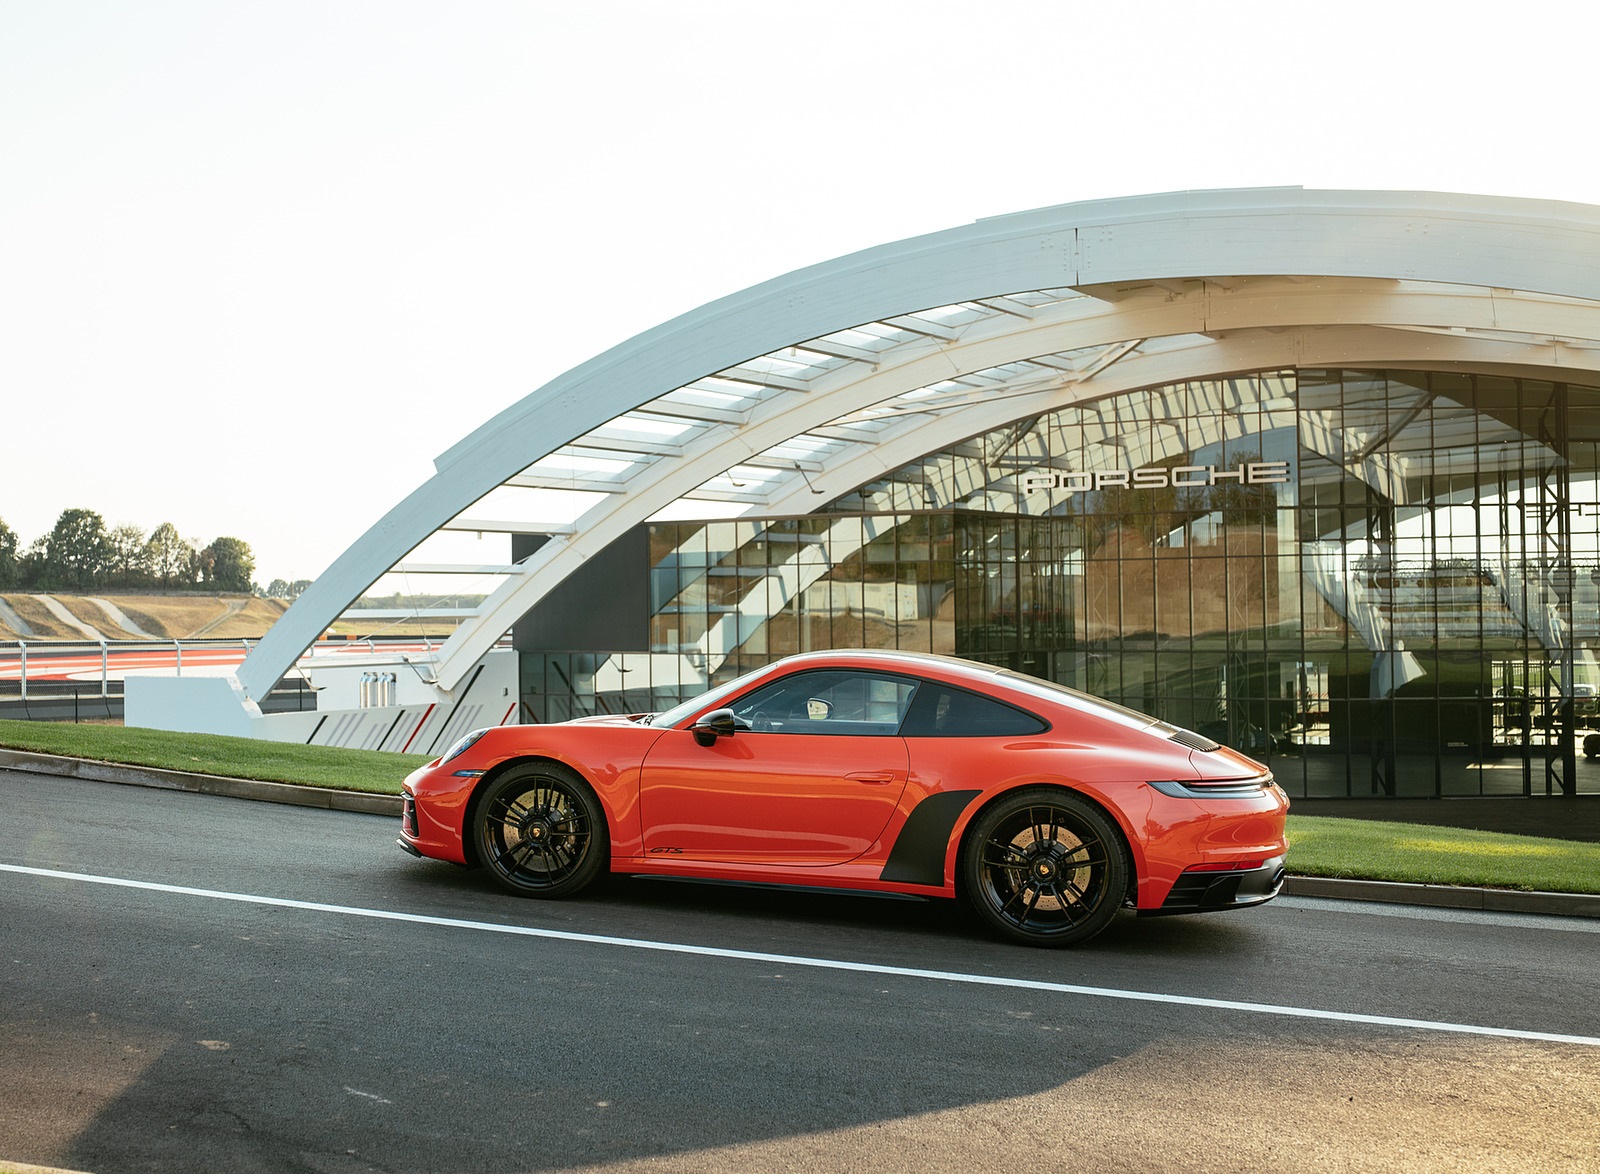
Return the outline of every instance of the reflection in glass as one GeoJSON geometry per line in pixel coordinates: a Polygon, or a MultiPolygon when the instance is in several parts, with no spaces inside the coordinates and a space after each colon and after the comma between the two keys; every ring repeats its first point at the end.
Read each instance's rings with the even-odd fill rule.
{"type": "Polygon", "coordinates": [[[1542,793],[1575,778],[1575,757],[1588,731],[1600,732],[1600,389],[1455,373],[1299,370],[1180,382],[1017,420],[891,471],[807,517],[651,524],[651,653],[538,655],[523,666],[530,707],[544,720],[581,712],[651,710],[796,650],[873,646],[955,654],[1064,682],[1207,734],[1269,761],[1291,795],[1542,793]]]}

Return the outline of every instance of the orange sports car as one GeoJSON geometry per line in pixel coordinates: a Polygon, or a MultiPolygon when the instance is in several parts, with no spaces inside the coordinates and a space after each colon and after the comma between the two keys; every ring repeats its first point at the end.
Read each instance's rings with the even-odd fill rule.
{"type": "Polygon", "coordinates": [[[992,666],[937,656],[871,651],[833,651],[788,657],[663,712],[477,730],[405,779],[401,845],[413,854],[484,867],[511,894],[550,898],[574,895],[607,871],[964,898],[998,934],[1029,945],[1056,946],[1082,942],[1104,929],[1125,905],[1150,916],[1260,905],[1278,894],[1284,873],[1286,798],[1265,766],[1198,734],[1065,687],[992,666]]]}

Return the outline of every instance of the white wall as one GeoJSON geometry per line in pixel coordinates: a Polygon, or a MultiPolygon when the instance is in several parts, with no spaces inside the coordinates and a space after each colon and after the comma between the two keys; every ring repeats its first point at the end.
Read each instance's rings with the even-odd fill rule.
{"type": "Polygon", "coordinates": [[[306,675],[317,692],[318,710],[264,715],[232,676],[182,676],[130,675],[125,682],[125,725],[184,732],[221,734],[265,740],[435,755],[466,731],[518,721],[517,656],[511,649],[496,649],[484,658],[481,672],[471,673],[449,694],[425,683],[412,665],[361,657],[360,662],[307,667],[306,675]],[[396,673],[397,700],[395,705],[363,708],[356,705],[360,676],[380,669],[396,673]]]}

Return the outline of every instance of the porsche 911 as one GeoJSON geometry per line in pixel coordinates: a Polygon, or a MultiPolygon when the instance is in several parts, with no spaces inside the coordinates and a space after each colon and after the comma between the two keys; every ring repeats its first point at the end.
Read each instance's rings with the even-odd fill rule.
{"type": "Polygon", "coordinates": [[[1070,688],[993,666],[939,656],[877,651],[833,651],[790,656],[663,711],[476,730],[404,780],[401,846],[415,855],[481,867],[506,891],[524,897],[569,898],[609,872],[905,894],[964,900],[995,934],[1027,945],[1064,946],[1092,939],[1125,908],[1146,916],[1229,910],[1261,904],[1278,894],[1284,877],[1287,799],[1264,765],[1199,734],[1070,688]]]}

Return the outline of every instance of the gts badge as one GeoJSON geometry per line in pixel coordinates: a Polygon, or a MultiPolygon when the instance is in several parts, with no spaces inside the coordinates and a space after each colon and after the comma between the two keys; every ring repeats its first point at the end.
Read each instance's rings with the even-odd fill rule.
{"type": "Polygon", "coordinates": [[[668,854],[681,855],[683,850],[677,847],[656,847],[649,849],[649,854],[668,854]]]}

